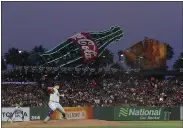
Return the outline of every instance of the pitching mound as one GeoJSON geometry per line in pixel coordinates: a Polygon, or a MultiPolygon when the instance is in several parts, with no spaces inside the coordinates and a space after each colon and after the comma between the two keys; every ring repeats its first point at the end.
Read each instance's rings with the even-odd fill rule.
{"type": "Polygon", "coordinates": [[[46,123],[46,124],[40,121],[33,121],[17,123],[5,124],[4,123],[3,128],[34,128],[41,127],[48,128],[53,127],[51,128],[56,127],[78,127],[95,126],[122,126],[126,125],[124,123],[120,123],[113,121],[96,120],[57,120],[53,121],[50,121],[46,123]]]}

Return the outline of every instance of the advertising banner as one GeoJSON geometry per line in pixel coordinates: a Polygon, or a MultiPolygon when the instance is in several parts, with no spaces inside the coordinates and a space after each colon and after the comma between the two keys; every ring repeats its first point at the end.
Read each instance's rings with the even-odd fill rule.
{"type": "Polygon", "coordinates": [[[114,112],[114,120],[130,120],[128,121],[132,120],[134,121],[143,120],[164,120],[164,112],[162,107],[115,107],[114,112]]]}
{"type": "Polygon", "coordinates": [[[69,38],[74,41],[74,43],[78,44],[81,48],[82,54],[84,60],[84,64],[85,63],[89,62],[98,57],[98,47],[95,41],[93,41],[93,40],[89,33],[88,33],[83,32],[79,33],[69,38]]]}
{"type": "MultiPolygon", "coordinates": [[[[66,117],[69,119],[93,119],[93,108],[91,107],[64,107],[64,109],[66,113],[66,117]]],[[[51,116],[51,119],[55,120],[59,120],[62,119],[62,115],[59,111],[55,111],[51,116]]]]}
{"type": "MultiPolygon", "coordinates": [[[[15,107],[8,107],[6,108],[2,108],[2,117],[1,115],[2,119],[2,122],[7,121],[10,115],[12,115],[15,109],[15,107]]],[[[30,121],[30,108],[28,107],[22,107],[24,119],[24,121],[30,121]]],[[[21,113],[19,114],[15,114],[15,120],[13,121],[22,121],[22,120],[21,116],[22,117],[21,113]]]]}
{"type": "Polygon", "coordinates": [[[183,120],[183,106],[181,107],[180,108],[180,120],[183,120]]]}

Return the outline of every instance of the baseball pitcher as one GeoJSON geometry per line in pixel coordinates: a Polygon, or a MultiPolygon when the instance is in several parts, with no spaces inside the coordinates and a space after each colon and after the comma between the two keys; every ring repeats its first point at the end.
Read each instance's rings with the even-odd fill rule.
{"type": "Polygon", "coordinates": [[[60,96],[64,96],[62,95],[60,95],[58,91],[60,87],[58,86],[60,85],[56,85],[53,87],[48,87],[48,90],[50,93],[49,105],[48,103],[50,110],[47,117],[45,118],[44,123],[45,123],[50,120],[50,117],[52,113],[56,110],[57,110],[62,113],[64,119],[66,119],[66,115],[64,110],[62,106],[60,105],[59,100],[60,96]]]}
{"type": "Polygon", "coordinates": [[[22,108],[18,105],[16,105],[16,107],[14,111],[8,118],[7,123],[10,119],[11,123],[13,123],[16,117],[16,115],[19,115],[17,116],[23,120],[21,121],[24,121],[24,117],[22,108]]]}

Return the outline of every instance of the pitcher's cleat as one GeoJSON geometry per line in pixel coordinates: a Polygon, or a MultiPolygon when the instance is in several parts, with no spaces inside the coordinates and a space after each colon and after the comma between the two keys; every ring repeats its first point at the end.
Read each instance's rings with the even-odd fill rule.
{"type": "Polygon", "coordinates": [[[49,118],[51,117],[47,116],[44,121],[44,123],[46,123],[51,119],[49,118]]]}
{"type": "Polygon", "coordinates": [[[64,116],[63,119],[67,120],[66,116],[65,118],[64,116]]]}

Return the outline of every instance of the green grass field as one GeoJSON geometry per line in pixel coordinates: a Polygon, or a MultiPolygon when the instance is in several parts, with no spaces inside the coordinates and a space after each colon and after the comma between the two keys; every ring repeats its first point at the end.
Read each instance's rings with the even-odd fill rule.
{"type": "MultiPolygon", "coordinates": [[[[124,121],[120,123],[124,123],[128,125],[126,126],[122,126],[114,127],[108,126],[110,127],[105,126],[101,127],[102,126],[98,127],[81,127],[84,128],[183,128],[183,121],[170,121],[166,122],[162,121],[124,121]]],[[[78,127],[74,127],[72,128],[76,128],[78,127]]],[[[67,128],[69,127],[64,127],[67,128]]],[[[70,126],[69,128],[71,128],[70,126]]]]}
{"type": "MultiPolygon", "coordinates": [[[[124,122],[124,121],[121,123],[126,123],[129,125],[127,126],[123,126],[123,128],[183,128],[183,121],[166,121],[168,122],[164,121],[128,121],[124,122]]],[[[106,126],[105,128],[107,128],[106,126]]]]}
{"type": "MultiPolygon", "coordinates": [[[[110,126],[106,126],[100,127],[102,126],[96,127],[58,127],[60,126],[56,127],[45,127],[48,128],[183,128],[183,121],[122,121],[119,123],[124,123],[127,125],[125,126],[120,126],[116,127],[110,126]]],[[[27,127],[25,128],[30,128],[28,127],[27,127]]]]}

